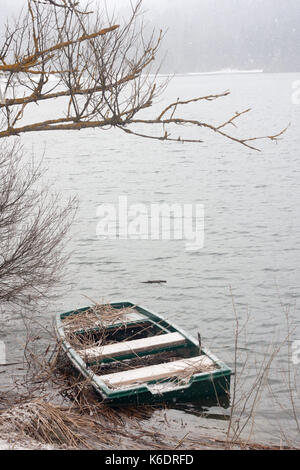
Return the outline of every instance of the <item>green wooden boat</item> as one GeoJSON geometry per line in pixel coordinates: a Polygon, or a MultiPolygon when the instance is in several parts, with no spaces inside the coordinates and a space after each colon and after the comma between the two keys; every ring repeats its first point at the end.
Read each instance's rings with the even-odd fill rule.
{"type": "Polygon", "coordinates": [[[105,402],[113,404],[145,404],[161,402],[191,402],[203,398],[214,398],[219,403],[223,396],[229,396],[231,369],[200,344],[197,340],[161,316],[131,302],[120,302],[83,308],[56,315],[56,331],[64,351],[75,368],[86,377],[105,402]]]}

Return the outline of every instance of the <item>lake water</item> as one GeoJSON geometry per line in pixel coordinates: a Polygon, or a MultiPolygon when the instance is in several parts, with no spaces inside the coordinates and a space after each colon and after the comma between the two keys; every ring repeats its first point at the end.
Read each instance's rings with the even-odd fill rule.
{"type": "MultiPolygon", "coordinates": [[[[270,142],[260,142],[261,154],[205,131],[187,129],[187,135],[206,139],[204,144],[165,143],[133,137],[115,130],[90,130],[66,133],[54,132],[26,135],[23,139],[24,145],[38,156],[45,150],[45,163],[48,168],[47,178],[56,190],[62,190],[65,196],[78,194],[80,205],[71,233],[70,247],[72,254],[68,267],[69,280],[45,316],[45,320],[58,311],[65,311],[89,304],[87,297],[96,301],[130,300],[162,314],[191,333],[201,332],[202,342],[228,364],[233,365],[235,320],[230,285],[232,290],[237,313],[242,323],[249,315],[247,345],[241,337],[242,353],[248,353],[248,362],[242,384],[249,391],[256,374],[257,361],[261,361],[270,342],[276,342],[286,334],[284,306],[290,305],[291,324],[295,328],[290,341],[300,339],[299,315],[300,217],[300,154],[300,104],[293,104],[293,84],[300,79],[300,74],[231,74],[233,75],[187,76],[174,77],[156,110],[161,109],[167,101],[204,95],[231,89],[232,95],[211,103],[193,103],[185,110],[185,116],[216,123],[238,111],[251,107],[254,111],[240,119],[239,134],[249,137],[274,133],[291,124],[282,141],[277,144],[270,142]],[[205,237],[203,249],[187,251],[183,240],[99,240],[96,234],[98,205],[109,202],[117,204],[119,195],[126,195],[129,203],[180,203],[203,204],[205,213],[205,237]],[[167,280],[166,284],[145,284],[141,282],[155,279],[167,280]]],[[[275,405],[268,391],[263,394],[257,414],[256,439],[274,437],[279,424],[293,433],[294,423],[284,408],[290,409],[283,372],[289,364],[298,371],[283,349],[271,367],[270,382],[279,402],[275,405]]],[[[203,428],[193,407],[185,411],[176,411],[176,419],[185,420],[191,429],[203,428]]],[[[8,344],[8,355],[15,356],[9,345],[15,332],[10,326],[4,336],[8,344]]],[[[218,428],[224,426],[219,420],[210,420],[210,426],[218,428]]],[[[153,420],[159,420],[159,414],[154,414],[153,420]]],[[[238,366],[243,364],[243,355],[238,366]]]]}

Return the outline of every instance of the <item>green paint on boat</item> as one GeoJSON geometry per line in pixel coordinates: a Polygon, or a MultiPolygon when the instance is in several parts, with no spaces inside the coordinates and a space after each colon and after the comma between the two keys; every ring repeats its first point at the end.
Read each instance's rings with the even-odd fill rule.
{"type": "MultiPolygon", "coordinates": [[[[117,311],[124,309],[132,309],[140,315],[140,330],[139,335],[143,338],[143,328],[147,332],[147,326],[155,332],[154,336],[178,333],[184,337],[184,344],[157,348],[151,351],[131,352],[113,357],[90,361],[85,360],[68,338],[68,333],[63,320],[69,321],[72,316],[89,313],[93,307],[85,307],[56,315],[56,328],[57,336],[61,340],[62,346],[71,363],[84,377],[89,378],[91,384],[105,402],[113,405],[126,404],[151,404],[165,402],[194,402],[200,399],[209,400],[219,403],[229,400],[231,369],[203,346],[199,352],[199,345],[197,340],[175,325],[156,313],[130,302],[117,302],[108,305],[117,311]],[[208,372],[193,373],[187,380],[183,381],[181,377],[166,377],[155,380],[148,379],[143,383],[134,383],[124,386],[110,387],[105,382],[105,374],[93,371],[95,365],[99,368],[112,367],[117,364],[127,367],[128,361],[134,360],[142,362],[135,369],[144,368],[143,361],[148,360],[151,368],[151,361],[155,361],[159,354],[166,353],[180,354],[187,362],[192,358],[203,357],[214,364],[214,368],[208,372]]],[[[137,321],[127,321],[126,328],[122,322],[105,325],[105,328],[97,326],[85,329],[81,328],[74,333],[78,335],[95,335],[99,333],[112,334],[121,332],[124,337],[121,341],[129,341],[125,334],[130,334],[137,326],[137,321]]]]}

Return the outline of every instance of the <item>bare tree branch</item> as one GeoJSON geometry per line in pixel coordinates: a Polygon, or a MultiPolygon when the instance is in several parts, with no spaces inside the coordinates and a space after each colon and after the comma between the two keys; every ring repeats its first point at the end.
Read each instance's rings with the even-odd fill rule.
{"type": "Polygon", "coordinates": [[[22,149],[16,143],[12,145],[2,145],[0,153],[0,290],[0,302],[12,302],[19,305],[29,304],[32,300],[36,300],[48,293],[50,288],[59,280],[65,257],[62,253],[63,241],[71,222],[75,207],[75,200],[68,201],[64,207],[60,208],[59,196],[51,193],[47,187],[42,190],[38,189],[37,184],[41,176],[41,166],[35,166],[32,162],[22,163],[23,157],[22,149]]]}
{"type": "Polygon", "coordinates": [[[211,102],[229,95],[230,91],[187,99],[178,99],[165,107],[156,118],[145,118],[142,112],[147,108],[151,108],[168,83],[158,78],[158,70],[152,69],[163,36],[161,31],[158,35],[145,33],[141,17],[141,0],[136,3],[126,21],[118,21],[113,17],[108,17],[105,10],[89,11],[89,5],[82,8],[76,0],[28,0],[26,13],[13,25],[8,26],[0,54],[0,71],[6,80],[0,103],[0,138],[19,135],[24,133],[54,130],[77,130],[89,128],[107,129],[113,126],[129,134],[162,141],[202,143],[203,139],[188,136],[188,127],[207,129],[225,138],[254,150],[259,150],[252,142],[263,140],[277,141],[286,130],[260,137],[240,137],[228,130],[230,126],[236,128],[239,117],[250,112],[250,108],[234,114],[218,125],[203,121],[196,118],[188,119],[183,115],[184,108],[191,103],[204,101],[211,102]],[[60,114],[36,123],[33,118],[31,105],[59,98],[60,114]],[[150,124],[154,127],[161,126],[161,135],[155,135],[136,128],[136,126],[150,124]],[[171,137],[169,126],[182,130],[171,137]]]}

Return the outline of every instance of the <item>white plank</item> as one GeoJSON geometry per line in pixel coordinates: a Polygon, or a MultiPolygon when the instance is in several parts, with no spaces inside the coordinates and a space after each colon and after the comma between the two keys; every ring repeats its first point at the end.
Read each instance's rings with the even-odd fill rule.
{"type": "Polygon", "coordinates": [[[115,373],[103,375],[99,377],[110,387],[118,387],[125,385],[136,383],[142,383],[153,380],[157,380],[169,377],[173,377],[181,374],[190,375],[204,371],[209,368],[210,369],[215,365],[213,361],[205,355],[195,357],[151,366],[115,373]]]}
{"type": "Polygon", "coordinates": [[[176,332],[175,333],[163,334],[129,341],[94,347],[79,351],[80,356],[89,361],[95,359],[119,357],[125,355],[132,353],[137,354],[141,352],[151,351],[151,350],[162,347],[175,346],[184,344],[186,340],[180,333],[176,332]]]}

